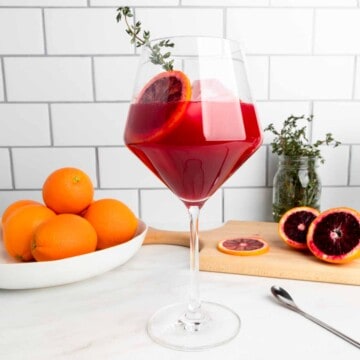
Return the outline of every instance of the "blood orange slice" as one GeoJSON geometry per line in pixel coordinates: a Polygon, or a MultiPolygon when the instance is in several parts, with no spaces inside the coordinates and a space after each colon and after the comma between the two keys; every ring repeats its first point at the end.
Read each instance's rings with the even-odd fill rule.
{"type": "Polygon", "coordinates": [[[307,245],[306,238],[309,226],[314,219],[319,215],[319,211],[313,208],[304,206],[302,207],[295,207],[289,210],[283,214],[279,222],[278,227],[278,231],[281,238],[283,240],[290,246],[297,249],[306,249],[307,245]]]}
{"type": "Polygon", "coordinates": [[[151,125],[145,124],[143,128],[148,130],[141,134],[142,138],[153,141],[163,136],[177,126],[189,103],[192,91],[190,80],[182,71],[174,70],[159,73],[148,82],[140,92],[135,101],[135,105],[142,106],[150,111],[149,117],[155,114],[157,118],[151,125]]]}
{"type": "Polygon", "coordinates": [[[334,208],[327,210],[322,213],[313,221],[309,227],[307,237],[307,244],[311,252],[318,258],[327,262],[334,263],[345,263],[354,259],[360,255],[360,214],[355,210],[350,208],[343,207],[339,208],[334,208]]]}
{"type": "Polygon", "coordinates": [[[260,255],[265,253],[269,250],[269,246],[267,242],[262,239],[258,237],[246,237],[242,238],[238,238],[225,240],[220,241],[217,246],[218,250],[227,254],[234,255],[243,256],[260,255]]]}

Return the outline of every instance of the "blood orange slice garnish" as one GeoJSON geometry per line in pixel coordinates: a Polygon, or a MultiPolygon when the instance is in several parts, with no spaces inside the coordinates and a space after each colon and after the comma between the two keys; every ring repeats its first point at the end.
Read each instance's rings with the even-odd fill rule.
{"type": "Polygon", "coordinates": [[[355,210],[350,208],[343,207],[339,208],[334,208],[327,210],[322,213],[313,221],[309,227],[307,237],[307,244],[311,252],[318,258],[327,262],[334,263],[344,263],[349,262],[360,255],[360,214],[355,210]]]}
{"type": "Polygon", "coordinates": [[[218,250],[227,254],[234,255],[243,256],[260,255],[266,253],[269,249],[268,243],[264,240],[258,237],[242,237],[244,238],[239,238],[224,240],[220,241],[217,246],[218,250]]]}
{"type": "Polygon", "coordinates": [[[192,90],[190,80],[182,71],[174,70],[159,73],[148,82],[140,92],[135,101],[135,105],[140,106],[150,104],[152,105],[152,110],[157,117],[156,122],[150,125],[144,124],[143,129],[147,129],[141,135],[142,139],[154,141],[168,133],[177,126],[188,105],[191,95],[192,90]]]}
{"type": "Polygon", "coordinates": [[[309,207],[303,206],[301,207],[295,207],[289,210],[283,214],[279,222],[278,227],[278,231],[281,238],[283,240],[290,246],[296,249],[307,249],[307,245],[306,238],[309,227],[311,223],[319,214],[319,210],[309,207]]]}

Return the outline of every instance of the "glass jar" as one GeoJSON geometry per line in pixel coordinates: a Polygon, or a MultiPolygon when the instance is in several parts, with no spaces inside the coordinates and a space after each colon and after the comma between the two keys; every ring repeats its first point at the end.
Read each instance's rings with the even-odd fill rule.
{"type": "Polygon", "coordinates": [[[273,199],[272,210],[274,221],[278,222],[283,214],[288,210],[294,207],[303,206],[308,206],[319,210],[320,206],[321,182],[317,172],[317,159],[313,157],[309,157],[305,156],[301,157],[280,156],[278,169],[273,180],[273,199]]]}

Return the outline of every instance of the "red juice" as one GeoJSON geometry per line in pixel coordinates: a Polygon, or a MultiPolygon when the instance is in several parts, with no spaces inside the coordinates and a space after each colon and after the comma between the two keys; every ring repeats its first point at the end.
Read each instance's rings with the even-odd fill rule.
{"type": "Polygon", "coordinates": [[[156,103],[136,103],[131,105],[125,135],[125,143],[140,159],[156,175],[188,206],[195,205],[202,206],[207,199],[252,155],[261,144],[262,137],[253,104],[232,101],[226,102],[190,101],[188,102],[156,103]]]}

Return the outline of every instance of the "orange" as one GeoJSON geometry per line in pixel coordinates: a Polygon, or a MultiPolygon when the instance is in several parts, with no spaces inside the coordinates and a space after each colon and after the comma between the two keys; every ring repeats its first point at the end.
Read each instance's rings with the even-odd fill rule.
{"type": "Polygon", "coordinates": [[[220,241],[217,246],[218,250],[227,254],[234,255],[243,256],[260,255],[265,253],[269,250],[269,246],[267,242],[262,239],[258,237],[243,237],[245,238],[240,238],[224,240],[220,241]]]}
{"type": "Polygon", "coordinates": [[[42,192],[43,198],[46,205],[57,213],[69,213],[78,214],[85,210],[93,200],[94,192],[94,188],[91,180],[86,173],[79,169],[71,167],[64,167],[66,168],[61,168],[55,171],[48,176],[43,185],[42,192]]]}
{"type": "Polygon", "coordinates": [[[283,214],[279,222],[278,227],[278,232],[281,238],[285,243],[294,248],[300,250],[307,249],[307,245],[306,238],[309,227],[311,223],[319,214],[319,210],[309,207],[305,206],[301,206],[290,209],[283,214]]]}
{"type": "Polygon", "coordinates": [[[88,221],[78,215],[72,214],[59,214],[44,222],[37,228],[31,243],[31,251],[34,258],[39,261],[57,260],[92,252],[96,250],[97,236],[95,230],[88,221]]]}
{"type": "Polygon", "coordinates": [[[311,252],[319,259],[327,262],[339,264],[349,262],[356,258],[360,255],[360,213],[353,209],[345,207],[327,209],[323,212],[310,224],[307,235],[307,244],[311,252]]]}
{"type": "Polygon", "coordinates": [[[20,208],[27,205],[36,204],[41,205],[41,203],[37,202],[38,201],[23,199],[25,200],[19,200],[12,203],[7,207],[3,213],[1,221],[3,225],[7,219],[15,212],[20,208]]]}
{"type": "MultiPolygon", "coordinates": [[[[190,100],[192,91],[190,80],[182,71],[175,70],[162,72],[151,79],[140,92],[135,101],[135,107],[140,107],[144,104],[168,104],[165,115],[163,106],[153,109],[160,112],[157,116],[157,123],[152,125],[151,127],[147,127],[143,124],[138,133],[130,135],[133,141],[141,141],[145,139],[148,141],[153,141],[158,139],[168,133],[180,123],[183,114],[186,110],[190,100]]],[[[131,117],[134,106],[130,110],[129,117],[131,117]]]]}
{"type": "Polygon", "coordinates": [[[38,226],[42,223],[50,218],[55,216],[55,213],[50,209],[42,205],[33,204],[21,207],[10,217],[6,221],[3,226],[3,237],[5,249],[9,255],[19,260],[25,261],[29,261],[33,259],[31,252],[31,242],[38,226]]]}
{"type": "Polygon", "coordinates": [[[117,245],[127,241],[134,237],[137,229],[138,221],[136,217],[129,207],[119,200],[113,199],[101,199],[92,203],[87,210],[84,216],[93,226],[95,228],[98,238],[97,249],[102,249],[117,245]]]}

